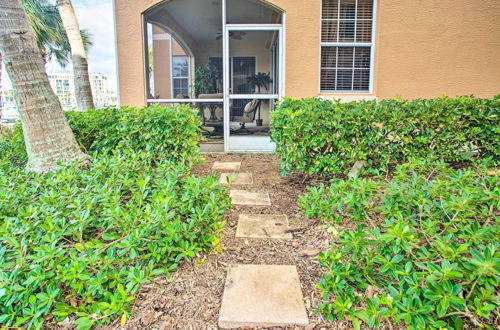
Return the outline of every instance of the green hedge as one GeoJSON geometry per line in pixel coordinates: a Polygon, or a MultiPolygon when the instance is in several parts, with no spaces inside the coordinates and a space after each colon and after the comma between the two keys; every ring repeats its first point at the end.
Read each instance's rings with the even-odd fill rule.
{"type": "Polygon", "coordinates": [[[0,164],[3,162],[7,162],[10,166],[19,167],[23,167],[27,161],[27,157],[25,149],[24,138],[20,122],[12,128],[4,126],[0,126],[0,164]]]}
{"type": "Polygon", "coordinates": [[[344,173],[358,160],[367,160],[376,167],[384,167],[391,163],[398,163],[414,159],[437,159],[452,163],[469,161],[471,151],[479,150],[477,157],[500,160],[500,98],[482,99],[471,97],[463,97],[453,98],[443,97],[436,99],[421,99],[412,101],[394,100],[350,102],[345,104],[317,99],[285,99],[274,112],[271,120],[272,132],[272,139],[277,145],[277,152],[281,159],[281,173],[286,174],[293,171],[300,171],[307,174],[344,173]]]}
{"type": "Polygon", "coordinates": [[[53,173],[42,175],[6,166],[0,168],[0,326],[13,327],[23,326],[40,328],[50,314],[55,315],[54,321],[61,321],[67,317],[75,318],[79,328],[85,329],[95,324],[100,324],[120,316],[124,322],[129,314],[129,308],[141,284],[155,276],[174,270],[181,261],[193,258],[198,251],[207,251],[218,244],[217,234],[222,230],[223,223],[222,215],[230,206],[230,199],[214,177],[198,178],[188,175],[189,167],[181,162],[160,160],[152,163],[150,155],[145,152],[114,152],[110,155],[102,154],[95,157],[90,168],[65,167],[53,173]]]}
{"type": "MultiPolygon", "coordinates": [[[[159,158],[177,160],[190,160],[197,156],[199,152],[200,122],[197,110],[184,106],[168,107],[150,106],[143,108],[131,108],[127,107],[96,110],[90,110],[83,112],[65,112],[66,116],[76,138],[86,153],[90,153],[103,151],[110,153],[114,150],[125,150],[144,151],[150,154],[152,158],[159,158]]],[[[16,125],[14,133],[14,139],[10,141],[0,139],[0,147],[10,151],[0,155],[0,159],[6,159],[12,163],[24,165],[26,158],[21,125],[16,125]]]]}
{"type": "Polygon", "coordinates": [[[309,192],[300,198],[301,212],[309,217],[319,218],[331,226],[329,231],[335,233],[330,250],[320,254],[319,260],[326,273],[318,286],[324,299],[318,308],[329,319],[350,319],[356,329],[363,321],[370,327],[380,327],[388,317],[394,323],[402,322],[413,329],[429,329],[494,328],[496,315],[500,312],[498,293],[500,288],[500,250],[499,238],[500,178],[484,168],[461,170],[457,171],[437,164],[430,179],[429,173],[419,174],[411,163],[395,168],[393,181],[356,178],[348,180],[334,179],[331,185],[309,188],[309,192]],[[343,220],[359,222],[358,229],[339,230],[334,223],[343,220]]]}
{"type": "Polygon", "coordinates": [[[169,108],[156,107],[108,109],[66,113],[70,126],[83,149],[94,158],[88,167],[63,166],[57,171],[43,175],[24,171],[23,167],[26,157],[21,125],[17,125],[13,131],[0,132],[0,258],[0,327],[18,327],[41,328],[66,319],[75,321],[78,328],[87,329],[120,317],[122,325],[126,322],[130,307],[141,284],[160,274],[166,274],[176,268],[180,262],[193,258],[199,251],[208,251],[219,246],[218,234],[224,225],[222,215],[230,206],[230,199],[215,177],[199,178],[189,175],[190,169],[199,154],[200,121],[196,110],[181,106],[169,108]]]}

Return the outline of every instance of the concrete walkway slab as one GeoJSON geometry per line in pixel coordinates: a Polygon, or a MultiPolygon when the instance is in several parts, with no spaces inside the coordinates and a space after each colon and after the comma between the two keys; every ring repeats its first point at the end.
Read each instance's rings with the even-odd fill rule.
{"type": "Polygon", "coordinates": [[[215,170],[235,171],[239,171],[241,166],[241,162],[214,162],[212,169],[215,170]]]}
{"type": "Polygon", "coordinates": [[[219,327],[224,328],[255,327],[280,327],[297,325],[305,327],[309,323],[304,304],[297,270],[295,266],[281,265],[231,265],[227,275],[221,310],[219,316],[219,327]]]}
{"type": "Polygon", "coordinates": [[[293,238],[292,234],[286,232],[289,228],[288,219],[286,215],[258,214],[257,215],[241,214],[239,217],[236,233],[236,237],[253,238],[263,238],[286,239],[291,239],[293,238]]]}
{"type": "Polygon", "coordinates": [[[226,185],[229,178],[229,180],[233,179],[232,185],[242,185],[253,184],[253,178],[252,173],[221,173],[220,180],[220,184],[225,185],[226,185]]]}
{"type": "Polygon", "coordinates": [[[270,206],[271,204],[270,198],[268,192],[252,192],[244,190],[230,190],[230,196],[234,205],[247,205],[266,206],[270,206]]]}

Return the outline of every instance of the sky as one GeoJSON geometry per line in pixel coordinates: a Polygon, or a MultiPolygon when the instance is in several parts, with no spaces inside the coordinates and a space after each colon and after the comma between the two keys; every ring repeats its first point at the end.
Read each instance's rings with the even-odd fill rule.
{"type": "MultiPolygon", "coordinates": [[[[93,43],[87,54],[90,73],[101,73],[108,75],[109,88],[116,91],[116,72],[115,51],[112,0],[72,0],[81,29],[85,29],[91,34],[93,43]]],[[[54,73],[71,72],[71,65],[62,68],[54,62],[48,62],[47,69],[47,73],[54,73]]],[[[3,76],[2,77],[4,88],[8,88],[7,78],[4,70],[2,70],[3,76]]]]}
{"type": "MultiPolygon", "coordinates": [[[[112,0],[72,0],[81,29],[85,29],[92,35],[93,44],[87,53],[90,73],[100,73],[108,75],[111,89],[116,90],[116,72],[114,32],[113,19],[112,0]]],[[[50,63],[47,68],[48,73],[57,72],[70,72],[71,69],[68,65],[65,69],[60,67],[55,63],[50,63]]]]}

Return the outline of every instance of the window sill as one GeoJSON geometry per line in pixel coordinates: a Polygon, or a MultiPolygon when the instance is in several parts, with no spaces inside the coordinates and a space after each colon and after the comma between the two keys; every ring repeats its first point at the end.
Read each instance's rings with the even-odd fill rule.
{"type": "Polygon", "coordinates": [[[322,93],[318,94],[318,97],[325,100],[335,100],[340,99],[341,102],[362,101],[365,100],[365,101],[370,100],[375,100],[378,98],[372,93],[367,93],[322,93]]]}

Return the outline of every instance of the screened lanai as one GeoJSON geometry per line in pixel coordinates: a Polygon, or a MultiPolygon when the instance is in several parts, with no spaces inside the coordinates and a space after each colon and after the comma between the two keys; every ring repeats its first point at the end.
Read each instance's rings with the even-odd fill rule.
{"type": "Polygon", "coordinates": [[[170,0],[157,5],[144,13],[146,80],[146,94],[148,103],[173,104],[186,103],[199,109],[203,124],[202,129],[207,139],[221,141],[233,137],[233,147],[226,143],[226,149],[236,149],[261,150],[262,144],[258,137],[266,137],[268,141],[270,115],[281,94],[280,84],[281,80],[280,59],[281,50],[282,12],[262,1],[242,0],[212,0],[207,1],[191,0],[170,0]]]}

